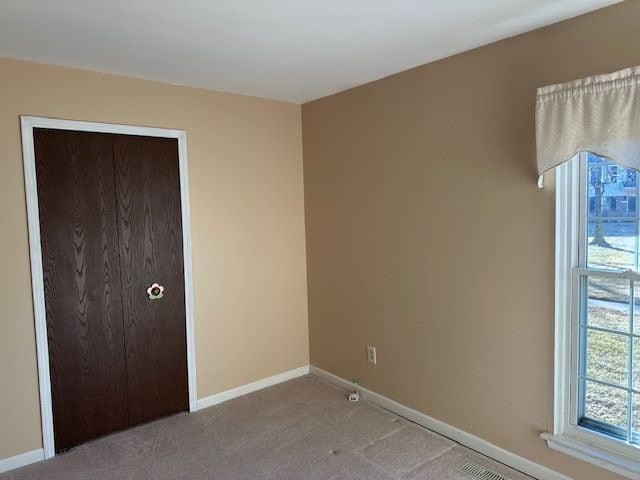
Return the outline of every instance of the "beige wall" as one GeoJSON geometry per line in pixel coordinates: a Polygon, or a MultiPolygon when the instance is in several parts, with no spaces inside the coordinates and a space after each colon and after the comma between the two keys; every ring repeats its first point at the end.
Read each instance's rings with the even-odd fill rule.
{"type": "Polygon", "coordinates": [[[0,59],[0,217],[3,223],[0,238],[0,299],[1,311],[0,352],[0,459],[41,447],[36,360],[19,121],[21,114],[182,129],[187,130],[193,247],[196,346],[198,394],[200,398],[308,363],[308,345],[300,105],[284,103],[41,65],[0,59]]]}
{"type": "Polygon", "coordinates": [[[534,109],[536,87],[640,64],[640,1],[632,0],[609,8],[401,73],[303,106],[303,129],[311,363],[345,378],[358,378],[362,385],[534,461],[580,480],[604,480],[618,477],[548,449],[538,435],[552,426],[554,231],[554,185],[551,177],[543,191],[536,188],[534,109]],[[378,366],[366,363],[365,345],[377,345],[378,366]]]}

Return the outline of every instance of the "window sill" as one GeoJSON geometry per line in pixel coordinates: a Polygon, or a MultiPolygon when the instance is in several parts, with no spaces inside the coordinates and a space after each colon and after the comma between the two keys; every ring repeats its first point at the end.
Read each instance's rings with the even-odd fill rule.
{"type": "Polygon", "coordinates": [[[640,479],[640,457],[635,459],[597,447],[583,441],[572,438],[565,435],[555,435],[545,432],[539,436],[546,441],[549,448],[593,464],[605,469],[627,477],[636,480],[640,479]]]}

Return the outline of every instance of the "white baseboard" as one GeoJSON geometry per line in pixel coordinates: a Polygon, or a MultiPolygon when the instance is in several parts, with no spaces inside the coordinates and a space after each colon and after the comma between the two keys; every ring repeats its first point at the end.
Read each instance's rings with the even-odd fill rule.
{"type": "Polygon", "coordinates": [[[284,372],[247,384],[209,396],[197,400],[197,409],[207,408],[243,395],[259,390],[308,374],[309,372],[309,365],[284,372]]]}
{"type": "Polygon", "coordinates": [[[34,450],[0,460],[0,473],[2,473],[44,460],[44,451],[42,447],[38,449],[34,450]]]}
{"type": "MultiPolygon", "coordinates": [[[[413,422],[453,440],[463,445],[515,469],[540,480],[572,480],[571,478],[550,469],[495,445],[476,436],[445,423],[365,388],[359,385],[358,390],[363,398],[413,422]]],[[[310,366],[310,373],[319,377],[333,384],[348,390],[353,390],[353,383],[317,367],[310,366]]]]}

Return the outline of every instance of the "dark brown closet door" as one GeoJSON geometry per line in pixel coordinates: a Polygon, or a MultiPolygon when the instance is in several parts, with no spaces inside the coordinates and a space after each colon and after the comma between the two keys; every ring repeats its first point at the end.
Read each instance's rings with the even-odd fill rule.
{"type": "Polygon", "coordinates": [[[131,425],[187,409],[187,374],[183,260],[180,191],[177,139],[114,135],[114,152],[118,215],[118,224],[123,296],[123,306],[128,387],[129,421],[131,425]],[[148,299],[147,288],[156,282],[165,288],[163,298],[154,300],[148,299]]]}
{"type": "Polygon", "coordinates": [[[112,141],[109,135],[42,129],[34,129],[34,136],[48,341],[56,450],[61,451],[95,437],[126,427],[128,422],[120,273],[117,236],[112,141]]]}

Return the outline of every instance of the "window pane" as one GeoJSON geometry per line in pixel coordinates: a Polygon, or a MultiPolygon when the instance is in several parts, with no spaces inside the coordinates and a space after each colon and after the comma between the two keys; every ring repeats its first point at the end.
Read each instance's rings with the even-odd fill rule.
{"type": "Polygon", "coordinates": [[[636,250],[637,222],[633,220],[623,220],[589,219],[587,230],[587,266],[593,268],[626,270],[636,268],[636,250]]]}
{"type": "Polygon", "coordinates": [[[585,381],[585,401],[584,416],[589,419],[601,422],[627,430],[628,393],[624,390],[606,386],[593,382],[585,381]]]}
{"type": "Polygon", "coordinates": [[[633,217],[635,213],[635,203],[637,175],[635,171],[624,167],[592,154],[588,154],[588,217],[633,217]]]}
{"type": "Polygon", "coordinates": [[[587,178],[588,200],[586,208],[587,214],[587,265],[594,268],[629,269],[637,267],[637,213],[636,209],[637,173],[593,154],[587,154],[587,178]]]}
{"type": "Polygon", "coordinates": [[[586,364],[586,374],[589,378],[615,384],[626,388],[628,383],[628,379],[627,375],[628,371],[629,347],[630,338],[624,335],[598,331],[594,330],[587,330],[587,342],[586,349],[587,353],[586,364]]]}
{"type": "Polygon", "coordinates": [[[640,335],[640,282],[634,282],[634,334],[640,335]]]}
{"type": "MultiPolygon", "coordinates": [[[[588,295],[587,316],[586,323],[591,326],[623,331],[627,333],[629,329],[630,313],[630,281],[623,279],[592,276],[588,278],[588,295]]],[[[633,312],[638,314],[640,319],[640,312],[633,312]]]]}
{"type": "Polygon", "coordinates": [[[634,336],[633,341],[633,385],[633,389],[640,391],[640,338],[635,338],[634,336]]]}
{"type": "Polygon", "coordinates": [[[633,394],[633,401],[632,410],[633,414],[632,423],[632,430],[634,434],[634,443],[638,443],[639,438],[640,434],[640,395],[636,394],[633,394]]]}

